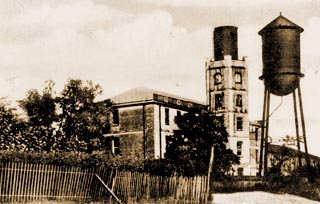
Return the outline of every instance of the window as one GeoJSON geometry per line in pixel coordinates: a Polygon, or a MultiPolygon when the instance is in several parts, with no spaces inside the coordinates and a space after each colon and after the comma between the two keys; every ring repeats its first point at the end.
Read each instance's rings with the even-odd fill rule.
{"type": "Polygon", "coordinates": [[[118,137],[111,136],[113,137],[107,137],[106,140],[107,146],[106,144],[107,150],[107,151],[111,153],[116,155],[119,154],[120,154],[120,150],[119,145],[120,147],[120,141],[118,137]]]}
{"type": "Polygon", "coordinates": [[[170,123],[169,118],[169,109],[167,108],[165,108],[165,125],[169,125],[170,124],[169,121],[170,123]]]}
{"type": "Polygon", "coordinates": [[[236,107],[242,107],[242,95],[241,94],[237,94],[236,97],[236,107]]]}
{"type": "Polygon", "coordinates": [[[181,111],[177,111],[177,117],[181,117],[181,111]]]}
{"type": "Polygon", "coordinates": [[[241,84],[242,82],[242,77],[241,73],[237,72],[236,74],[235,72],[235,83],[237,83],[241,84]]]}
{"type": "Polygon", "coordinates": [[[215,94],[215,109],[218,110],[222,109],[223,107],[223,102],[224,96],[223,98],[223,93],[221,94],[215,94]]]}
{"type": "Polygon", "coordinates": [[[238,176],[243,176],[243,173],[244,169],[242,168],[238,168],[237,172],[238,170],[238,176]]]}
{"type": "Polygon", "coordinates": [[[242,146],[243,142],[241,141],[237,141],[237,154],[238,156],[242,155],[242,146]]]}
{"type": "Polygon", "coordinates": [[[221,84],[222,80],[222,77],[220,73],[218,73],[214,75],[214,84],[217,85],[217,84],[221,84]]]}
{"type": "Polygon", "coordinates": [[[113,115],[112,113],[113,117],[113,124],[115,125],[119,125],[119,113],[118,109],[114,109],[116,110],[113,110],[113,115]]]}
{"type": "Polygon", "coordinates": [[[259,133],[259,128],[255,128],[255,140],[258,141],[259,133]]]}
{"type": "Polygon", "coordinates": [[[243,118],[241,117],[237,117],[236,120],[236,130],[238,131],[242,131],[243,129],[243,118]]]}

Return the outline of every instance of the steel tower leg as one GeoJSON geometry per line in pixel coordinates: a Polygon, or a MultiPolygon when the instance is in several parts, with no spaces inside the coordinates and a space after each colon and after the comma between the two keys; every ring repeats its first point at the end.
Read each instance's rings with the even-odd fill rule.
{"type": "Polygon", "coordinates": [[[267,98],[266,103],[267,101],[266,110],[266,116],[265,114],[266,120],[266,125],[265,129],[266,128],[264,140],[264,176],[267,176],[268,160],[268,139],[269,123],[270,106],[270,93],[268,89],[267,91],[267,98]]]}
{"type": "Polygon", "coordinates": [[[260,147],[259,164],[259,168],[258,175],[261,176],[262,176],[263,157],[264,151],[263,152],[264,148],[264,138],[265,128],[266,110],[266,106],[267,92],[268,94],[267,88],[265,88],[264,95],[263,111],[262,122],[261,139],[260,143],[260,147]]]}
{"type": "Polygon", "coordinates": [[[302,166],[301,155],[300,141],[299,136],[299,125],[298,120],[297,105],[296,94],[296,90],[294,90],[293,93],[294,110],[295,119],[296,133],[297,144],[298,152],[298,163],[300,168],[302,166]]]}
{"type": "Polygon", "coordinates": [[[304,115],[302,101],[301,90],[300,85],[299,83],[298,92],[299,99],[300,111],[301,119],[303,135],[304,145],[305,149],[306,161],[308,169],[311,171],[310,160],[308,152],[308,150],[306,136],[305,123],[304,119],[304,115]]]}

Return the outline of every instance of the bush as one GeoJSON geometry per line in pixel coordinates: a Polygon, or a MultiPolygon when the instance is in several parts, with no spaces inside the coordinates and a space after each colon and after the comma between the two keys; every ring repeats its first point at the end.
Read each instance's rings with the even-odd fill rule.
{"type": "Polygon", "coordinates": [[[37,152],[15,151],[0,151],[0,162],[23,162],[35,164],[49,164],[54,165],[75,166],[84,168],[95,167],[111,168],[116,169],[122,170],[137,171],[143,171],[143,163],[144,162],[130,159],[126,159],[120,156],[116,156],[102,152],[96,152],[91,154],[80,152],[82,153],[68,152],[37,152]]]}

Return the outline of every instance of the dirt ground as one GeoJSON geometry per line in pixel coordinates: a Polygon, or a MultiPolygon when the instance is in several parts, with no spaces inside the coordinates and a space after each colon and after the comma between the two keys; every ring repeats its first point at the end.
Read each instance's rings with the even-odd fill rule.
{"type": "Polygon", "coordinates": [[[256,191],[254,192],[242,192],[226,194],[215,194],[213,195],[214,199],[214,204],[319,204],[320,202],[311,200],[301,197],[293,195],[287,194],[278,194],[263,192],[256,191]]]}
{"type": "MultiPolygon", "coordinates": [[[[213,194],[213,204],[320,204],[320,202],[311,200],[301,197],[293,195],[287,194],[278,194],[265,192],[255,191],[253,192],[243,192],[231,193],[213,194]]],[[[73,202],[43,201],[34,201],[32,202],[27,203],[30,204],[75,204],[78,202],[73,202]]],[[[89,204],[102,204],[99,202],[92,202],[89,204]]]]}

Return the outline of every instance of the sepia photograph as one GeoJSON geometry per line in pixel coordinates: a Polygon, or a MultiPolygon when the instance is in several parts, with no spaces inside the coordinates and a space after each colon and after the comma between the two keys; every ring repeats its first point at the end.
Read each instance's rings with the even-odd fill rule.
{"type": "Polygon", "coordinates": [[[73,204],[77,203],[100,204],[229,204],[315,204],[320,202],[320,0],[146,0],[1,0],[0,6],[0,203],[55,204],[73,204]]]}

